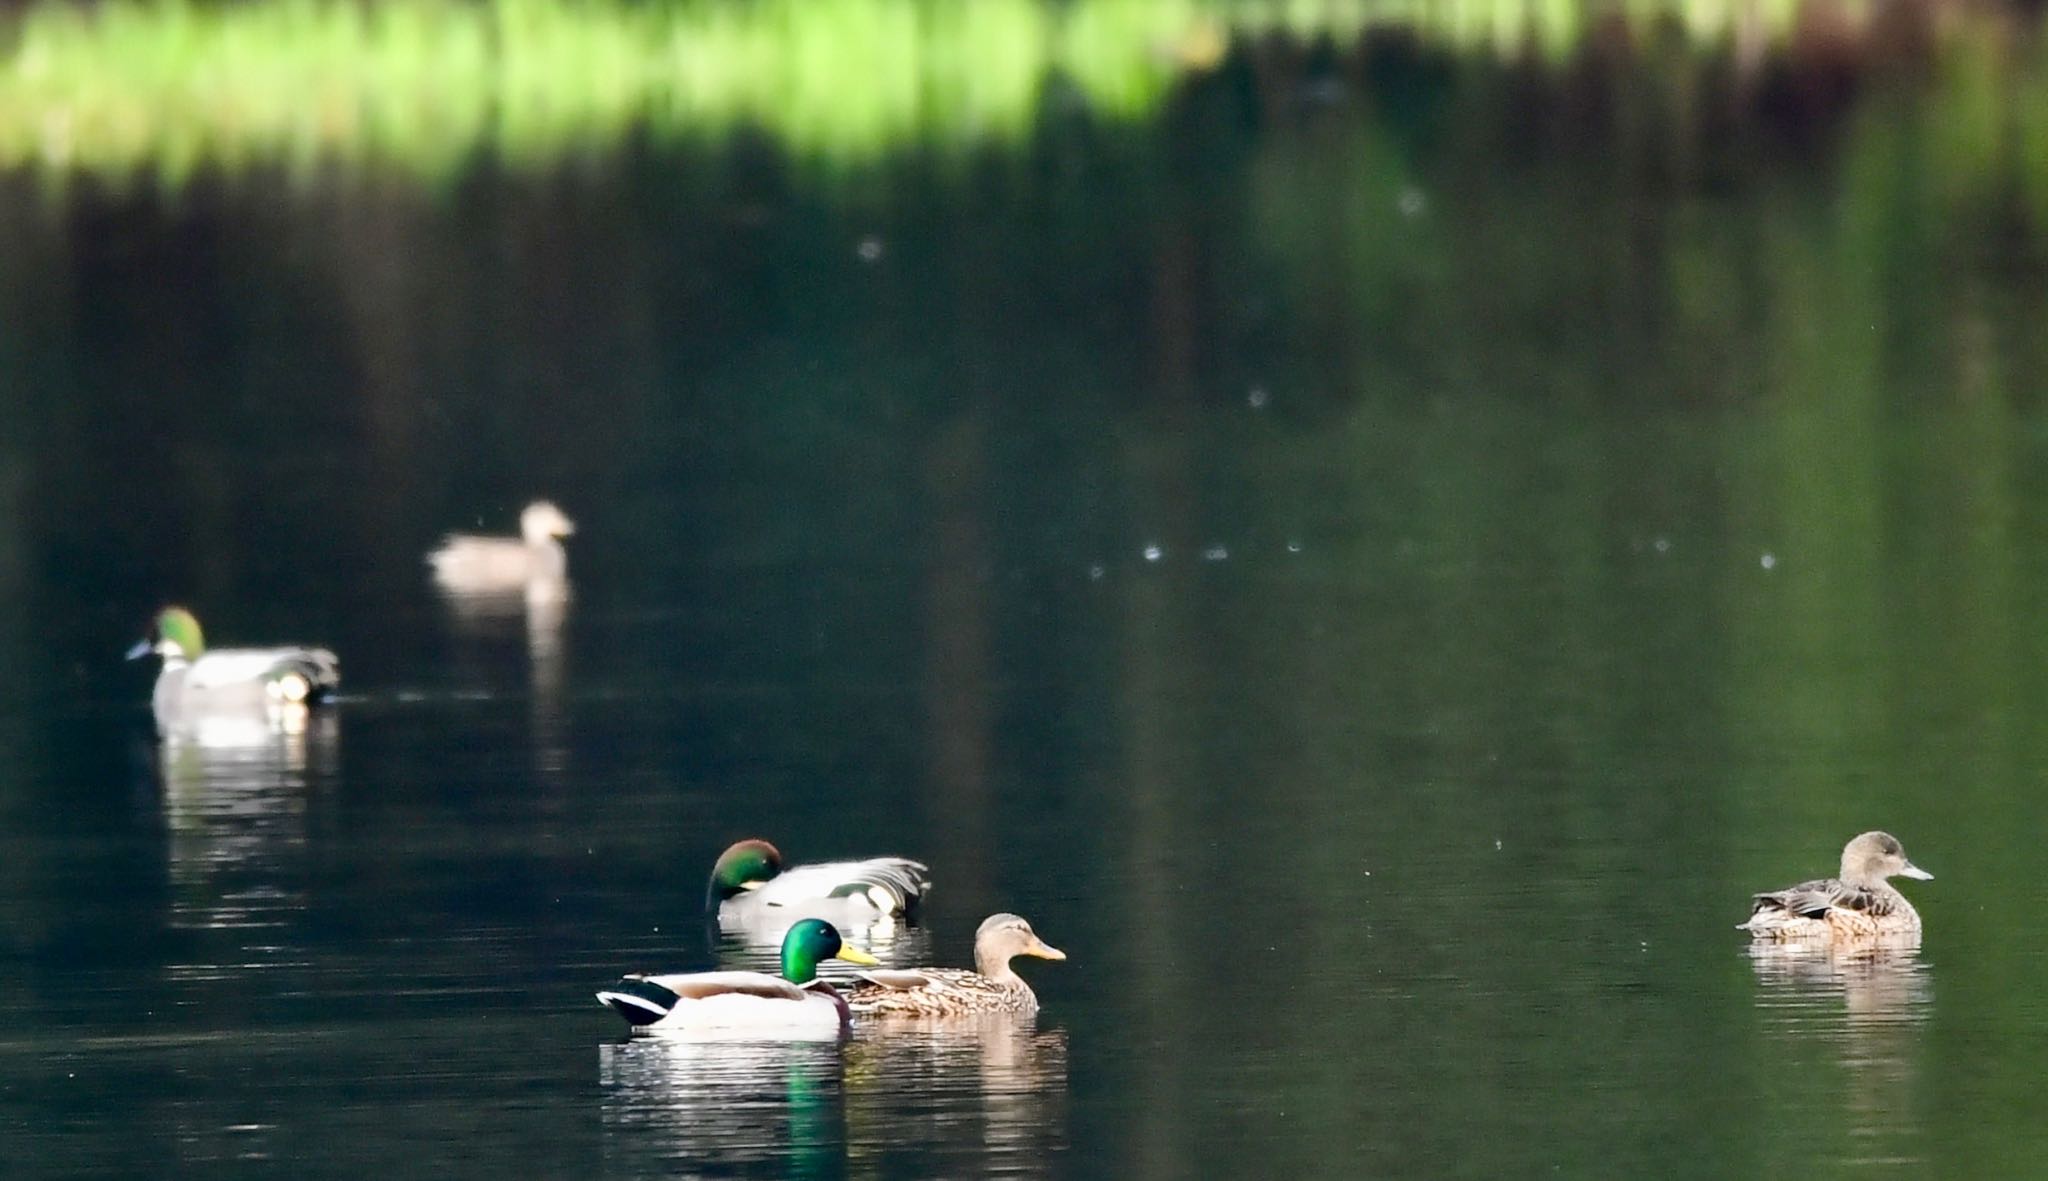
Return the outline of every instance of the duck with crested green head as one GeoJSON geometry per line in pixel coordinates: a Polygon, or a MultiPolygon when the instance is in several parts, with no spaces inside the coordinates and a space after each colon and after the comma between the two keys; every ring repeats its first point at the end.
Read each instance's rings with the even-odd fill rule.
{"type": "Polygon", "coordinates": [[[837,930],[823,920],[805,919],[792,926],[781,944],[781,976],[749,971],[722,971],[652,976],[628,975],[615,988],[597,993],[597,999],[625,1019],[636,1033],[719,1033],[766,1036],[837,1036],[850,1028],[850,1015],[845,1000],[817,974],[820,962],[834,958],[861,965],[877,965],[875,958],[844,944],[837,930]]]}
{"type": "Polygon", "coordinates": [[[742,930],[804,917],[822,918],[843,926],[862,927],[899,916],[913,919],[931,885],[926,864],[895,856],[785,866],[781,852],[766,840],[748,839],[729,846],[715,863],[706,889],[706,909],[723,927],[742,930]]]}
{"type": "Polygon", "coordinates": [[[127,652],[131,661],[154,653],[163,659],[151,699],[159,730],[168,733],[205,716],[301,707],[330,697],[339,685],[338,660],[325,648],[290,646],[256,649],[208,649],[198,621],[189,610],[175,606],[164,608],[154,619],[150,633],[127,652]]]}

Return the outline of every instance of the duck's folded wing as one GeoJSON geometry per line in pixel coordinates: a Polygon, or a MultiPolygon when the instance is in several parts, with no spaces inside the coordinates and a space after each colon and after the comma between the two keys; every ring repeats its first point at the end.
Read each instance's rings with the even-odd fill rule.
{"type": "Polygon", "coordinates": [[[326,649],[285,647],[269,649],[230,649],[207,653],[190,667],[187,687],[198,690],[211,690],[229,686],[271,681],[287,673],[296,673],[304,679],[310,695],[317,696],[333,690],[338,684],[338,659],[326,649]]]}
{"type": "Polygon", "coordinates": [[[1899,910],[1905,899],[1895,890],[1887,889],[1878,890],[1845,886],[1832,905],[1838,908],[1861,912],[1877,918],[1888,916],[1899,910]]]}
{"type": "Polygon", "coordinates": [[[873,970],[856,973],[860,980],[893,991],[915,990],[929,988],[933,983],[932,977],[919,970],[873,970]]]}
{"type": "Polygon", "coordinates": [[[732,971],[658,976],[627,975],[612,989],[597,992],[596,999],[636,1027],[662,1022],[679,1004],[721,997],[752,996],[773,1000],[804,1000],[806,991],[779,977],[754,972],[732,971]]]}
{"type": "Polygon", "coordinates": [[[1844,906],[1854,909],[1866,909],[1869,891],[1853,888],[1836,879],[1820,879],[1802,883],[1781,890],[1756,894],[1753,901],[1752,914],[1768,910],[1776,910],[1811,918],[1820,918],[1831,908],[1844,906]]]}
{"type": "Polygon", "coordinates": [[[701,1000],[724,995],[750,995],[770,999],[802,1000],[806,995],[803,988],[782,978],[763,973],[742,971],[725,971],[632,978],[661,988],[684,1000],[701,1000]]]}
{"type": "Polygon", "coordinates": [[[667,1017],[677,1002],[675,993],[642,977],[628,976],[612,989],[602,990],[595,994],[599,1002],[617,1013],[629,1023],[636,1026],[653,1024],[667,1017]]]}
{"type": "Polygon", "coordinates": [[[330,651],[323,648],[314,648],[303,651],[301,655],[307,667],[311,669],[313,674],[312,681],[317,690],[331,691],[337,688],[339,683],[339,667],[337,657],[330,651]]]}

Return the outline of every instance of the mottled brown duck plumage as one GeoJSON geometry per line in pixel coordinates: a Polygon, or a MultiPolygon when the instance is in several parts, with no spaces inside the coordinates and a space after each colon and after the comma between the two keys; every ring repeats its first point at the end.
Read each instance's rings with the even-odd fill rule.
{"type": "Polygon", "coordinates": [[[1843,851],[1839,878],[1812,880],[1779,890],[1754,895],[1750,919],[1738,926],[1759,940],[1848,940],[1916,934],[1921,930],[1920,916],[1908,900],[1887,881],[1895,875],[1931,880],[1932,875],[1910,863],[1897,839],[1883,832],[1867,832],[1853,839],[1843,851]]]}
{"type": "Polygon", "coordinates": [[[861,982],[843,991],[849,1008],[857,1016],[931,1018],[990,1013],[1035,1013],[1039,1007],[1035,993],[1011,967],[1011,959],[1018,955],[1064,961],[1065,953],[1042,942],[1024,919],[1012,914],[996,914],[985,920],[976,933],[974,970],[951,968],[925,968],[861,973],[861,982]]]}

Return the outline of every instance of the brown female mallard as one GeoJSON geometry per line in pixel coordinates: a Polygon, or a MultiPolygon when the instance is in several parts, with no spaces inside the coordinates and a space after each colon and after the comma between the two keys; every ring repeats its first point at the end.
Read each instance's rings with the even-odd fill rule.
{"type": "Polygon", "coordinates": [[[1874,831],[1857,836],[1843,849],[1839,878],[1808,881],[1784,889],[1754,895],[1750,918],[1737,928],[1749,931],[1755,940],[1842,940],[1919,934],[1921,919],[1906,897],[1888,883],[1892,875],[1931,880],[1933,875],[1909,862],[1899,841],[1887,833],[1874,831]]]}
{"type": "Polygon", "coordinates": [[[1000,913],[988,917],[978,928],[975,941],[975,969],[925,968],[865,972],[844,994],[851,1011],[858,1016],[940,1017],[1000,1012],[1028,1014],[1037,1012],[1038,1000],[1029,986],[1011,967],[1012,958],[1021,954],[1049,960],[1065,960],[1065,953],[1041,941],[1026,920],[1014,914],[1000,913]]]}

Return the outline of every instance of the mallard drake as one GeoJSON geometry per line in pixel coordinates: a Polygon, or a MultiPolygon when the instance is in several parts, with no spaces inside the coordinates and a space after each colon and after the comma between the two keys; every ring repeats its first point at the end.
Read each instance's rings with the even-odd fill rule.
{"type": "Polygon", "coordinates": [[[566,552],[560,541],[575,532],[575,525],[552,501],[531,502],[522,512],[520,538],[452,533],[427,558],[437,582],[445,589],[456,594],[482,594],[517,591],[533,583],[561,582],[566,576],[566,552]]]}
{"type": "Polygon", "coordinates": [[[154,653],[163,659],[151,698],[159,728],[168,731],[208,715],[259,712],[277,707],[302,706],[331,696],[339,682],[338,660],[326,648],[294,647],[207,650],[199,623],[189,610],[174,606],[163,609],[154,620],[150,634],[126,652],[130,661],[154,653]]]}
{"type": "Polygon", "coordinates": [[[728,847],[714,865],[707,887],[705,907],[725,925],[744,926],[764,921],[786,921],[793,915],[826,918],[850,927],[897,915],[913,918],[930,886],[926,864],[898,856],[808,864],[785,869],[781,853],[766,840],[747,839],[728,847]]]}
{"type": "Polygon", "coordinates": [[[816,973],[820,962],[834,958],[861,965],[877,965],[877,959],[844,944],[837,930],[823,920],[807,919],[792,926],[781,944],[781,977],[750,971],[721,971],[653,976],[627,975],[614,989],[597,992],[596,999],[619,1014],[638,1032],[725,1030],[807,1033],[844,1032],[850,1024],[847,1002],[816,973]]]}
{"type": "Polygon", "coordinates": [[[1010,965],[1014,956],[1027,955],[1050,960],[1066,960],[1065,953],[1043,942],[1025,919],[1013,914],[999,913],[986,918],[977,931],[975,941],[975,969],[935,968],[860,972],[862,983],[850,987],[845,998],[852,1012],[863,1015],[933,1017],[1001,1012],[1028,1014],[1039,1010],[1035,993],[1010,965]]]}
{"type": "Polygon", "coordinates": [[[1909,862],[1899,841],[1885,832],[1873,831],[1858,835],[1843,848],[1839,878],[1808,881],[1780,890],[1755,895],[1749,920],[1737,926],[1759,940],[1851,939],[1918,934],[1922,923],[1911,903],[1886,880],[1895,875],[1931,881],[1933,875],[1909,862]]]}

